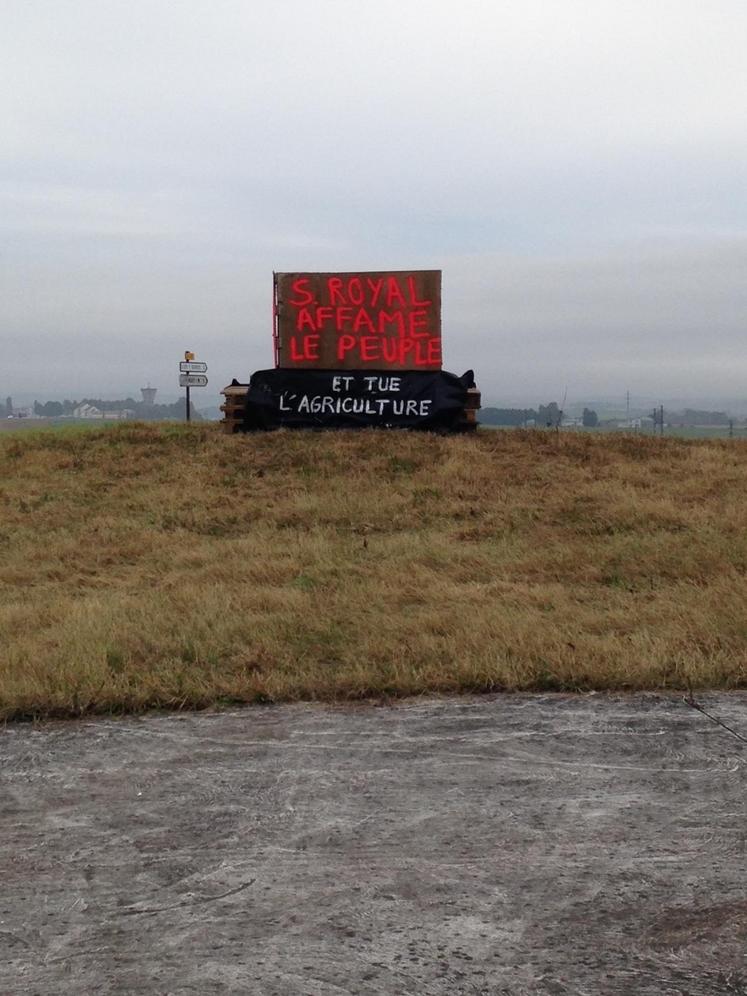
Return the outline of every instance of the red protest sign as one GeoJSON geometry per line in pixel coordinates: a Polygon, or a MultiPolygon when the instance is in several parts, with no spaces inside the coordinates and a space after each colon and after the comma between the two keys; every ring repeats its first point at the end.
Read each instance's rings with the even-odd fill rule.
{"type": "Polygon", "coordinates": [[[275,273],[275,315],[276,365],[281,368],[441,370],[441,271],[390,271],[386,272],[322,273],[275,273]]]}

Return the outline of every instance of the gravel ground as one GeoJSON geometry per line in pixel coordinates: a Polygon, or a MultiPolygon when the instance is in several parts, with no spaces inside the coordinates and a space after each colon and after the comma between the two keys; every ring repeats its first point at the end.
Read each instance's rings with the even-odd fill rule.
{"type": "MultiPolygon", "coordinates": [[[[10,994],[209,994],[483,994],[562,996],[569,994],[747,994],[747,881],[745,877],[745,744],[676,697],[515,695],[406,702],[389,706],[330,707],[302,705],[6,727],[0,730],[0,992],[10,994]]],[[[747,735],[747,695],[704,695],[705,707],[747,735]]]]}

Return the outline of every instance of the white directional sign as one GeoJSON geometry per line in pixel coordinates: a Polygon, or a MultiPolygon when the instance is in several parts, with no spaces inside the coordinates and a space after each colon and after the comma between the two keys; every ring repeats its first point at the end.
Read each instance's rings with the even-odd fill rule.
{"type": "Polygon", "coordinates": [[[206,376],[199,374],[188,374],[182,373],[179,377],[179,387],[202,387],[208,385],[208,379],[206,376]]]}
{"type": "Polygon", "coordinates": [[[195,361],[181,361],[179,365],[180,371],[184,373],[203,373],[207,372],[207,365],[205,362],[195,361]]]}

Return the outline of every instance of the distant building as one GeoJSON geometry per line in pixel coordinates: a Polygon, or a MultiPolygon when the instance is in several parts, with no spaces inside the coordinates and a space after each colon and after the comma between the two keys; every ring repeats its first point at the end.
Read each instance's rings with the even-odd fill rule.
{"type": "Polygon", "coordinates": [[[157,389],[149,386],[141,389],[142,399],[143,405],[152,406],[155,404],[155,398],[157,389]]]}
{"type": "Polygon", "coordinates": [[[94,406],[87,403],[83,403],[75,408],[72,413],[73,417],[78,418],[95,419],[99,419],[103,417],[101,410],[94,406]]]}
{"type": "Polygon", "coordinates": [[[130,409],[114,410],[109,410],[103,411],[97,407],[87,403],[83,403],[75,408],[72,413],[73,418],[86,419],[95,419],[118,420],[126,419],[135,417],[135,411],[130,409]]]}

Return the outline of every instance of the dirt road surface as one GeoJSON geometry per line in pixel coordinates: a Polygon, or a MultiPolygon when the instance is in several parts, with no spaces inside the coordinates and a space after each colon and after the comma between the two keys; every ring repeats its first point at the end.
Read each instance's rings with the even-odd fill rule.
{"type": "MultiPolygon", "coordinates": [[[[747,994],[746,745],[675,696],[510,696],[416,701],[386,706],[327,707],[302,705],[0,728],[0,992],[4,994],[180,994],[255,993],[264,996],[366,994],[546,996],[747,994]]],[[[701,701],[724,721],[747,735],[747,695],[709,695],[701,701]]]]}

